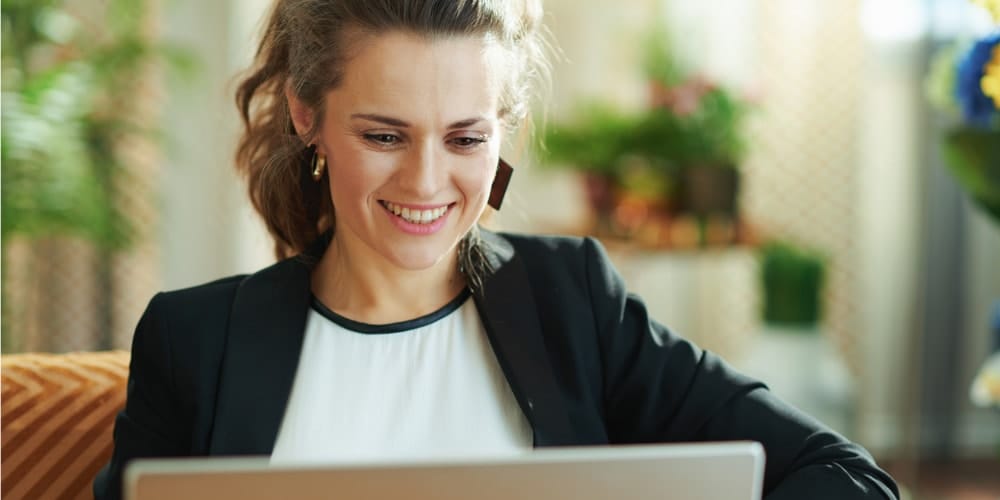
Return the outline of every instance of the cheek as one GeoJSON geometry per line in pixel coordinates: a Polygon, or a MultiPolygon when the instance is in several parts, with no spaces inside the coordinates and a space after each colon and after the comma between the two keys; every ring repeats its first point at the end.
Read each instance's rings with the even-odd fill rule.
{"type": "Polygon", "coordinates": [[[492,183],[494,175],[496,169],[495,162],[477,162],[474,166],[470,165],[466,168],[462,169],[456,176],[456,181],[467,198],[470,204],[474,206],[479,205],[485,205],[492,183]]]}
{"type": "Polygon", "coordinates": [[[352,171],[343,168],[339,169],[331,170],[329,178],[329,183],[333,204],[339,210],[345,210],[349,207],[357,205],[358,201],[356,199],[363,189],[365,184],[363,174],[358,171],[352,171]]]}
{"type": "Polygon", "coordinates": [[[341,144],[331,150],[339,152],[333,158],[328,160],[330,191],[335,206],[339,205],[341,209],[366,203],[378,189],[384,185],[394,166],[387,155],[380,155],[341,144]]]}
{"type": "Polygon", "coordinates": [[[341,158],[335,163],[331,164],[328,178],[331,196],[335,209],[341,212],[348,211],[364,203],[371,190],[372,181],[366,173],[365,169],[355,168],[350,167],[353,163],[346,161],[346,158],[341,158]]]}

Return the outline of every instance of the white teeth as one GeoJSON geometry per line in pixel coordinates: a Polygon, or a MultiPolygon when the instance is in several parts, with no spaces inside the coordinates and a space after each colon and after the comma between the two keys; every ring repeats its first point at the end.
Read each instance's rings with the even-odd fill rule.
{"type": "Polygon", "coordinates": [[[434,221],[441,217],[448,211],[448,207],[444,206],[433,209],[423,210],[410,210],[409,208],[400,206],[390,202],[382,202],[387,209],[396,215],[411,223],[426,224],[434,221]]]}

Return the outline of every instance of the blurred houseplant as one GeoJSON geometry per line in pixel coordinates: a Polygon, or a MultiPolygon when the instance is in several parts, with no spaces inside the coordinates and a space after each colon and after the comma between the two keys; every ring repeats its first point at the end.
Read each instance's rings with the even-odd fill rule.
{"type": "MultiPolygon", "coordinates": [[[[993,134],[986,140],[992,140],[992,146],[979,145],[977,149],[991,150],[991,156],[982,161],[993,161],[985,166],[986,175],[975,175],[975,171],[965,179],[960,179],[960,183],[978,187],[986,194],[973,194],[973,199],[989,213],[995,222],[1000,226],[1000,151],[1000,138],[997,132],[1000,127],[998,112],[1000,106],[1000,31],[991,36],[986,37],[973,46],[964,60],[965,66],[958,71],[964,75],[963,81],[955,83],[955,87],[964,86],[966,95],[963,103],[978,116],[986,119],[990,112],[989,102],[985,103],[976,92],[975,84],[977,63],[988,58],[982,67],[978,90],[982,90],[982,96],[992,100],[992,127],[981,133],[988,136],[991,129],[993,134]],[[989,47],[989,56],[983,55],[989,47]]],[[[978,406],[1000,408],[1000,299],[994,301],[993,312],[990,321],[993,339],[991,353],[984,361],[970,387],[970,400],[978,406]]],[[[996,23],[1000,26],[1000,0],[973,0],[988,11],[996,23]]],[[[933,73],[930,82],[945,81],[938,86],[944,86],[950,81],[939,78],[935,81],[933,73]]],[[[944,65],[948,64],[945,54],[939,64],[944,65]]],[[[974,161],[966,162],[975,165],[974,161]]]]}
{"type": "Polygon", "coordinates": [[[1000,32],[995,32],[970,44],[958,43],[943,49],[935,55],[926,84],[929,99],[936,107],[952,117],[953,122],[942,138],[942,147],[945,164],[958,183],[974,203],[990,216],[993,221],[1000,225],[1000,32]]]}
{"type": "MultiPolygon", "coordinates": [[[[139,89],[148,81],[153,62],[166,60],[169,68],[191,70],[194,60],[186,51],[151,41],[145,1],[111,0],[94,9],[79,2],[55,0],[6,0],[2,5],[3,68],[2,123],[2,231],[4,268],[8,262],[8,246],[15,240],[23,243],[69,237],[86,240],[97,249],[97,289],[111,294],[111,256],[129,246],[133,232],[119,201],[118,190],[127,189],[117,180],[130,167],[122,146],[138,136],[150,138],[154,132],[145,122],[139,89]]],[[[7,281],[4,273],[4,317],[8,317],[7,281]]],[[[107,319],[111,307],[105,298],[100,315],[107,319]]],[[[4,350],[10,349],[11,335],[4,335],[4,350]]]]}
{"type": "MultiPolygon", "coordinates": [[[[943,156],[947,166],[959,184],[976,206],[982,209],[994,223],[1000,226],[1000,28],[971,43],[954,43],[935,54],[926,83],[927,96],[933,105],[952,117],[954,123],[943,137],[943,156]]],[[[993,332],[992,354],[988,355],[971,385],[970,398],[975,405],[986,407],[1000,407],[1000,300],[996,300],[990,324],[993,332]]],[[[1000,26],[1000,0],[971,0],[989,12],[996,24],[1000,26]]]]}
{"type": "Polygon", "coordinates": [[[774,326],[786,326],[809,329],[816,327],[822,317],[822,290],[825,277],[826,261],[819,252],[798,247],[788,242],[774,241],[762,246],[759,251],[761,266],[761,282],[764,297],[763,318],[766,324],[774,326]]]}
{"type": "Polygon", "coordinates": [[[738,168],[746,147],[743,126],[747,105],[727,90],[702,77],[692,75],[677,63],[662,31],[649,36],[644,69],[649,85],[649,106],[637,112],[620,111],[606,104],[594,104],[581,108],[573,120],[548,127],[543,136],[542,158],[546,164],[576,168],[585,174],[588,196],[596,216],[595,232],[600,235],[627,238],[647,245],[680,247],[711,243],[731,244],[736,242],[735,226],[738,221],[736,202],[739,180],[738,168]]]}

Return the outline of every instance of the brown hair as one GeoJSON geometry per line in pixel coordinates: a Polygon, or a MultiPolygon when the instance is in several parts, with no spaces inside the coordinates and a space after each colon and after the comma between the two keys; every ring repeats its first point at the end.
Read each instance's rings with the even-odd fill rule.
{"type": "MultiPolygon", "coordinates": [[[[310,244],[335,227],[335,214],[325,182],[314,182],[310,177],[311,150],[306,147],[322,121],[324,94],[339,84],[349,44],[357,39],[348,33],[377,34],[392,30],[405,30],[429,36],[446,35],[488,35],[509,51],[511,67],[501,97],[500,110],[505,124],[513,128],[525,118],[532,88],[546,78],[545,45],[540,29],[541,7],[537,0],[278,0],[271,11],[253,64],[237,89],[236,99],[245,127],[237,148],[236,167],[247,179],[250,198],[274,238],[277,257],[283,258],[304,252],[310,244]],[[295,135],[285,94],[286,84],[313,112],[313,128],[304,139],[295,135]]],[[[461,244],[461,266],[472,286],[478,283],[477,269],[482,269],[482,254],[475,229],[461,244]]]]}

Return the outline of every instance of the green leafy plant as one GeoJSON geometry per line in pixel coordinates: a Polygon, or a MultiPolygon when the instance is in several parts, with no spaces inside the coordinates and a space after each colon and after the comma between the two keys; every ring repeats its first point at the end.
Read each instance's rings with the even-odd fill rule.
{"type": "MultiPolygon", "coordinates": [[[[193,72],[196,60],[188,51],[156,41],[149,33],[147,3],[141,0],[110,0],[99,2],[80,2],[65,0],[5,0],[2,4],[2,130],[0,134],[1,189],[0,204],[4,264],[9,263],[9,244],[15,236],[19,244],[30,245],[32,254],[47,247],[39,242],[67,236],[87,240],[97,251],[91,264],[93,286],[103,292],[92,300],[98,328],[98,348],[110,348],[114,293],[113,258],[133,242],[135,232],[122,208],[123,174],[130,172],[126,148],[138,139],[155,141],[159,132],[149,125],[144,89],[159,69],[181,74],[193,72]]],[[[11,289],[5,274],[3,282],[3,314],[4,320],[25,315],[24,304],[10,306],[11,289]]],[[[27,286],[42,289],[74,286],[74,283],[46,281],[34,275],[27,286]]],[[[18,347],[24,331],[4,331],[3,351],[18,347]]],[[[18,290],[20,297],[33,291],[18,290]]]]}
{"type": "Polygon", "coordinates": [[[726,89],[688,71],[673,54],[666,33],[655,31],[647,37],[643,63],[649,86],[649,106],[637,111],[623,111],[605,103],[589,103],[581,106],[571,119],[548,126],[541,136],[540,157],[543,165],[575,169],[585,174],[587,195],[595,216],[593,231],[600,235],[628,239],[654,247],[703,245],[707,242],[730,244],[739,241],[736,201],[739,179],[738,169],[746,150],[744,125],[749,105],[726,89]],[[716,237],[691,239],[685,226],[696,225],[704,234],[711,219],[722,230],[708,231],[716,237]],[[698,219],[691,221],[677,220],[684,217],[698,219]]]}
{"type": "Polygon", "coordinates": [[[10,0],[2,4],[3,49],[2,144],[2,238],[17,234],[29,237],[69,234],[81,236],[106,249],[122,248],[129,243],[130,228],[116,206],[112,181],[124,168],[124,160],[117,147],[129,136],[154,134],[152,129],[136,119],[135,92],[153,62],[166,60],[170,69],[191,71],[195,60],[182,49],[152,42],[144,32],[144,1],[114,0],[102,4],[103,11],[88,20],[60,0],[10,0]]]}
{"type": "Polygon", "coordinates": [[[723,87],[694,74],[679,61],[673,51],[668,34],[660,28],[648,33],[643,51],[643,69],[649,84],[649,106],[637,112],[622,111],[606,103],[589,103],[581,106],[571,120],[548,126],[543,135],[541,155],[544,163],[574,168],[592,174],[602,175],[619,187],[630,188],[624,180],[635,176],[636,164],[643,163],[644,178],[660,177],[662,186],[675,184],[685,168],[709,165],[735,169],[740,163],[747,148],[743,125],[749,105],[723,87]]]}
{"type": "Polygon", "coordinates": [[[682,113],[665,105],[651,109],[641,116],[637,125],[635,147],[641,154],[680,166],[703,165],[738,166],[744,155],[746,146],[742,128],[747,107],[723,88],[711,86],[695,97],[696,105],[689,113],[682,113]]]}
{"type": "Polygon", "coordinates": [[[928,100],[953,121],[942,135],[942,154],[945,165],[973,203],[984,211],[995,223],[1000,223],[1000,32],[995,32],[971,43],[955,43],[941,49],[935,54],[925,84],[928,100]]]}
{"type": "Polygon", "coordinates": [[[966,190],[971,200],[996,222],[1000,224],[1000,129],[982,129],[967,127],[957,127],[946,133],[943,139],[943,155],[946,163],[960,185],[966,190]]]}
{"type": "Polygon", "coordinates": [[[623,112],[604,104],[592,104],[581,108],[572,121],[547,127],[544,131],[541,155],[546,164],[562,163],[585,172],[608,176],[617,180],[621,171],[620,163],[632,151],[637,140],[635,136],[637,121],[636,116],[623,112]]]}
{"type": "Polygon", "coordinates": [[[632,158],[639,157],[647,161],[661,175],[671,178],[677,176],[684,168],[697,165],[714,165],[737,168],[747,148],[742,127],[747,107],[724,89],[712,86],[697,96],[695,107],[690,113],[682,114],[664,105],[633,113],[622,112],[604,104],[592,104],[580,110],[573,120],[547,127],[543,135],[542,159],[548,164],[558,164],[575,168],[585,172],[606,175],[617,182],[625,178],[632,158]]]}
{"type": "Polygon", "coordinates": [[[766,323],[774,325],[799,326],[814,326],[819,322],[822,313],[821,302],[821,294],[825,277],[826,259],[818,252],[801,248],[787,242],[774,241],[764,245],[759,249],[761,281],[764,296],[763,317],[766,323]]]}

